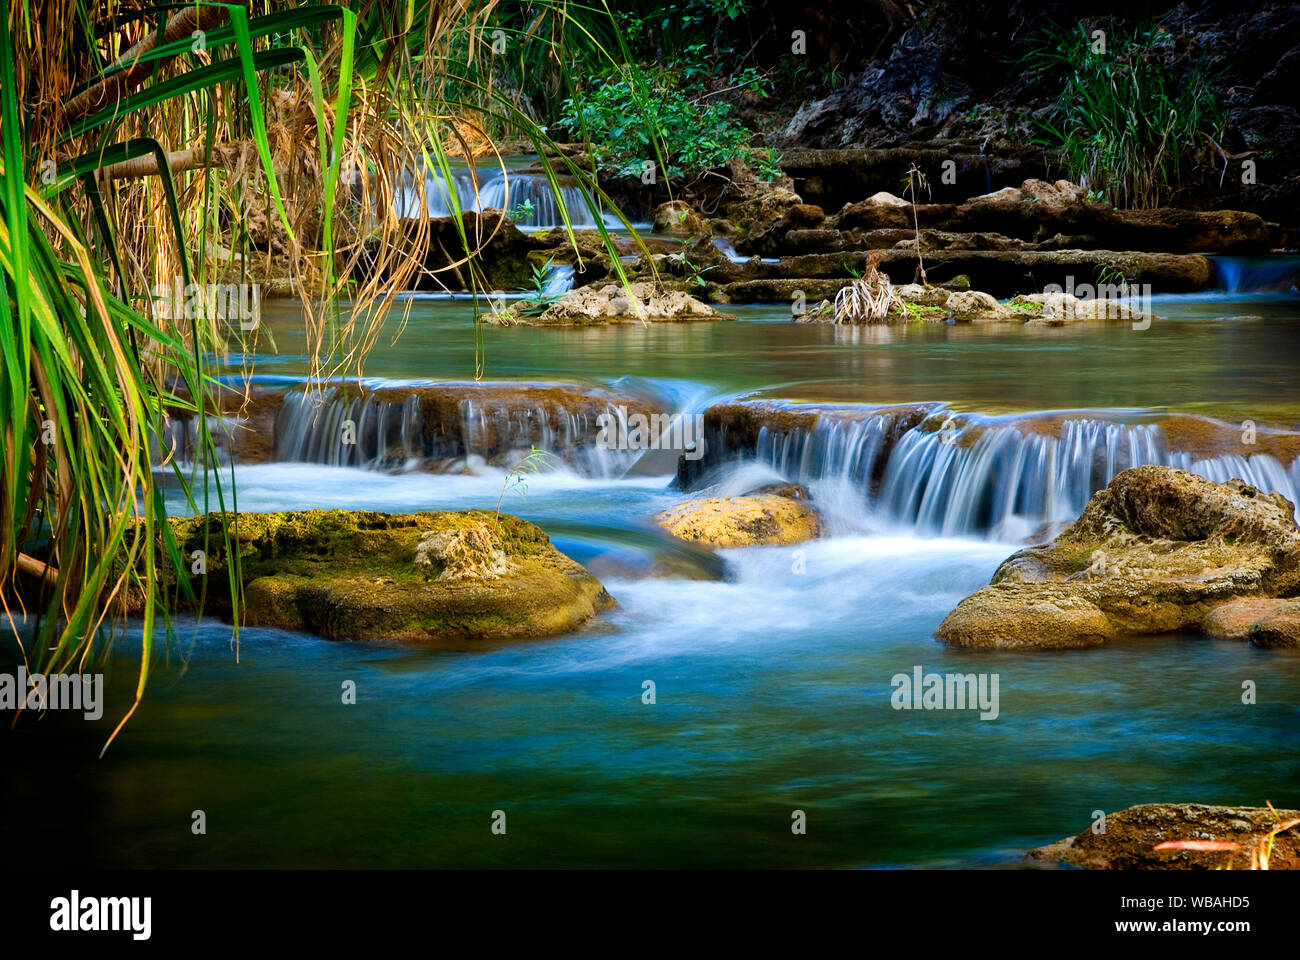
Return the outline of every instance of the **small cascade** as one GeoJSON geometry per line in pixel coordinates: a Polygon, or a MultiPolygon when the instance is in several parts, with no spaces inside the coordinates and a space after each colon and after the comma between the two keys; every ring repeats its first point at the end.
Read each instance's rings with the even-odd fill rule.
{"type": "Polygon", "coordinates": [[[1236,477],[1264,491],[1279,492],[1294,503],[1300,496],[1300,458],[1288,467],[1271,454],[1225,455],[1203,459],[1171,448],[1165,432],[1158,423],[1117,423],[1089,416],[1056,420],[995,420],[962,416],[960,425],[943,410],[921,418],[890,412],[851,417],[841,408],[829,408],[809,424],[807,410],[741,406],[726,408],[708,434],[711,463],[679,474],[678,484],[688,489],[726,481],[726,477],[758,465],[782,480],[807,485],[833,527],[899,527],[930,536],[984,536],[1001,540],[1025,540],[1048,524],[1071,521],[1081,513],[1091,496],[1127,468],[1150,464],[1177,467],[1222,483],[1236,477]]]}
{"type": "Polygon", "coordinates": [[[626,430],[627,406],[575,394],[576,401],[474,397],[445,392],[404,392],[399,389],[346,394],[334,387],[321,392],[295,391],[285,395],[276,424],[275,460],[398,471],[459,472],[484,464],[508,469],[525,457],[534,445],[582,476],[601,478],[622,477],[639,455],[638,451],[611,449],[599,442],[604,413],[626,430]]]}
{"type": "MultiPolygon", "coordinates": [[[[479,180],[466,168],[454,168],[445,178],[440,171],[425,171],[423,195],[424,210],[430,218],[454,216],[453,201],[461,213],[495,209],[517,214],[528,210],[516,220],[517,226],[526,229],[541,229],[564,226],[560,201],[573,228],[591,228],[603,221],[610,226],[620,226],[616,218],[593,213],[588,194],[578,186],[561,184],[559,203],[547,177],[514,172],[496,173],[479,180]]],[[[400,172],[394,207],[400,218],[414,218],[420,215],[421,199],[415,176],[409,170],[400,172]]]]}
{"type": "Polygon", "coordinates": [[[739,254],[734,245],[729,239],[721,237],[716,237],[712,239],[715,246],[731,263],[743,263],[747,262],[749,258],[739,254]]]}
{"type": "Polygon", "coordinates": [[[1222,292],[1233,294],[1262,293],[1300,293],[1300,257],[1290,256],[1248,257],[1214,256],[1210,258],[1216,273],[1216,287],[1222,292]]]}
{"type": "MultiPolygon", "coordinates": [[[[529,213],[516,219],[516,224],[521,227],[538,229],[562,226],[564,222],[560,206],[549,181],[545,177],[522,174],[499,175],[486,184],[480,193],[478,210],[493,208],[510,212],[528,208],[529,213]]],[[[592,211],[588,196],[580,187],[561,185],[559,191],[564,210],[574,228],[595,227],[601,219],[592,211]]]]}
{"type": "Polygon", "coordinates": [[[547,269],[541,293],[545,299],[557,298],[574,289],[575,277],[575,271],[573,265],[561,264],[553,264],[547,269]]]}
{"type": "MultiPolygon", "coordinates": [[[[431,172],[425,176],[423,202],[425,211],[429,217],[447,217],[455,215],[452,200],[461,212],[478,210],[475,180],[468,170],[453,171],[449,180],[431,172]]],[[[401,218],[417,218],[420,214],[421,197],[414,177],[410,171],[403,171],[400,175],[394,205],[397,216],[401,218]]]]}
{"type": "Polygon", "coordinates": [[[894,423],[892,416],[876,415],[865,419],[846,421],[827,418],[821,418],[811,430],[775,431],[766,426],[760,429],[756,455],[758,462],[769,465],[782,475],[799,477],[802,482],[833,480],[860,486],[868,493],[894,423]]]}
{"type": "Polygon", "coordinates": [[[1157,425],[1121,425],[1093,419],[1065,420],[1059,437],[1023,431],[1013,426],[986,427],[972,436],[969,430],[908,431],[890,454],[878,502],[878,512],[886,519],[927,533],[952,536],[987,533],[997,538],[1021,539],[1046,523],[1072,520],[1081,512],[1091,495],[1124,469],[1145,464],[1191,465],[1188,457],[1175,464],[1166,447],[1163,433],[1157,425]]]}

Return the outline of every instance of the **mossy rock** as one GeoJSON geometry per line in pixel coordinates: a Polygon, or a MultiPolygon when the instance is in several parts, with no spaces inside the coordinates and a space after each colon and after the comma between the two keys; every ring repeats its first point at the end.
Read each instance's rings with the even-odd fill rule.
{"type": "Polygon", "coordinates": [[[1116,637],[1202,631],[1241,636],[1260,646],[1300,646],[1289,604],[1282,611],[1270,606],[1243,623],[1243,612],[1235,607],[1211,614],[1231,601],[1300,596],[1300,539],[1291,504],[1279,494],[1266,494],[1238,480],[1222,484],[1170,467],[1145,466],[1123,471],[1094,496],[1079,519],[1050,543],[1019,551],[1001,564],[990,584],[963,600],[945,619],[936,632],[940,640],[954,646],[1024,649],[1069,648],[1098,645],[1116,637]]]}
{"type": "MultiPolygon", "coordinates": [[[[542,529],[518,518],[481,511],[388,514],[372,511],[310,510],[288,512],[227,514],[244,594],[241,619],[247,624],[306,631],[335,640],[394,641],[456,647],[479,641],[542,637],[572,630],[615,603],[598,580],[581,566],[555,549],[542,529]],[[471,530],[504,557],[504,569],[482,577],[466,571],[449,577],[436,565],[423,569],[416,565],[417,550],[425,534],[471,530]]],[[[229,565],[218,514],[169,521],[179,549],[188,564],[195,550],[203,550],[209,582],[205,608],[229,616],[231,608],[224,574],[229,565]]],[[[128,607],[138,610],[140,597],[128,597],[128,607]]],[[[198,593],[200,576],[194,575],[190,585],[198,593]]]]}
{"type": "Polygon", "coordinates": [[[1077,835],[1028,852],[1032,860],[1062,863],[1086,869],[1158,870],[1249,870],[1252,865],[1252,852],[1263,842],[1269,851],[1268,870],[1300,870],[1300,828],[1279,829],[1300,818],[1300,811],[1262,807],[1236,807],[1189,803],[1155,803],[1138,805],[1105,816],[1105,832],[1096,832],[1090,827],[1077,835]],[[1204,849],[1169,847],[1157,851],[1157,845],[1190,841],[1205,844],[1230,844],[1234,846],[1204,849]]]}

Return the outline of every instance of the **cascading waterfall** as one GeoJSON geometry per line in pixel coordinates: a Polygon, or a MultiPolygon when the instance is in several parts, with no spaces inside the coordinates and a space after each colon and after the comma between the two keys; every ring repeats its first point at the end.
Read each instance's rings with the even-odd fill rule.
{"type": "MultiPolygon", "coordinates": [[[[430,173],[425,176],[423,201],[425,210],[430,217],[446,217],[454,215],[452,197],[461,212],[478,210],[474,177],[467,171],[452,171],[449,179],[430,173]]],[[[396,215],[401,218],[417,218],[420,213],[421,199],[414,175],[409,171],[401,171],[394,203],[396,215]]]]}
{"type": "Polygon", "coordinates": [[[1030,433],[1008,426],[985,428],[972,439],[958,431],[922,432],[914,429],[903,436],[889,458],[879,497],[880,512],[889,519],[929,533],[958,536],[982,531],[999,538],[1021,539],[1045,523],[1071,520],[1080,513],[1092,494],[1125,468],[1146,464],[1165,464],[1190,468],[1190,457],[1169,453],[1163,432],[1157,425],[1122,425],[1091,419],[1064,421],[1059,437],[1030,433]]]}
{"type": "Polygon", "coordinates": [[[1295,293],[1300,285],[1300,257],[1271,256],[1267,257],[1244,257],[1216,256],[1210,258],[1216,274],[1216,286],[1220,291],[1231,294],[1258,293],[1295,293]]]}
{"type": "Polygon", "coordinates": [[[574,288],[575,278],[575,270],[572,265],[562,264],[554,264],[547,268],[541,294],[546,298],[553,298],[561,296],[574,288]]]}
{"type": "Polygon", "coordinates": [[[1300,459],[1288,468],[1271,455],[1227,455],[1198,461],[1186,452],[1172,451],[1159,424],[1119,424],[1091,418],[1064,420],[1057,437],[1014,426],[973,421],[960,428],[935,430],[923,425],[906,430],[890,445],[892,417],[879,415],[856,419],[822,416],[811,429],[761,430],[751,458],[788,480],[808,485],[833,527],[860,527],[865,517],[875,524],[904,527],[926,535],[957,536],[985,535],[995,539],[1022,540],[1049,523],[1071,521],[1079,515],[1092,495],[1125,468],[1150,464],[1177,467],[1222,483],[1236,477],[1263,490],[1280,492],[1295,504],[1300,487],[1300,459]]]}
{"type": "Polygon", "coordinates": [[[275,460],[364,467],[372,469],[454,471],[488,462],[508,468],[537,446],[581,475],[605,479],[623,476],[639,455],[638,451],[610,449],[597,441],[601,427],[598,418],[603,412],[622,423],[626,434],[626,410],[624,406],[593,402],[578,410],[557,405],[480,402],[461,398],[453,417],[430,411],[416,392],[403,397],[342,395],[336,387],[320,392],[293,391],[285,396],[277,419],[275,460]]]}
{"type": "MultiPolygon", "coordinates": [[[[423,205],[429,217],[448,217],[454,214],[451,200],[454,195],[461,213],[495,209],[516,213],[527,210],[528,214],[517,217],[516,223],[520,228],[541,229],[562,226],[564,222],[560,205],[547,177],[518,173],[498,173],[481,182],[476,192],[474,176],[467,170],[454,169],[446,179],[440,171],[425,171],[423,205]]],[[[602,221],[614,228],[621,224],[611,215],[600,217],[592,212],[587,192],[577,186],[560,184],[560,200],[571,224],[576,228],[593,227],[602,221]]],[[[398,217],[413,218],[419,215],[421,200],[414,175],[409,171],[402,171],[394,205],[398,217]]]]}

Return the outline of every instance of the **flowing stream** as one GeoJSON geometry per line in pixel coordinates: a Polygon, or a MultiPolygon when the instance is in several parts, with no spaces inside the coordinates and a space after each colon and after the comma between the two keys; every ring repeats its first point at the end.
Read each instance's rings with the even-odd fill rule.
{"type": "MultiPolygon", "coordinates": [[[[1090,651],[998,653],[946,649],[932,639],[940,619],[1042,523],[1073,518],[1095,488],[1133,462],[1171,463],[1221,479],[1239,475],[1294,498],[1300,474],[1274,457],[1194,456],[1159,425],[1161,411],[1176,410],[1229,422],[1300,424],[1300,299],[1284,290],[1157,299],[1158,320],[1145,332],[1120,324],[1056,328],[834,327],[791,324],[781,306],[734,307],[741,323],[576,329],[484,329],[487,380],[576,384],[691,414],[721,403],[817,404],[850,410],[801,433],[769,429],[707,479],[718,493],[740,493],[779,478],[808,484],[831,535],[800,547],[727,550],[718,558],[665,541],[649,519],[686,495],[669,487],[676,464],[611,452],[570,457],[506,497],[503,508],[540,524],[561,548],[599,575],[620,606],[576,635],[455,653],[336,642],[269,629],[242,629],[237,660],[229,626],[214,618],[182,622],[167,662],[155,667],[145,702],[103,762],[93,756],[130,701],[134,625],[119,650],[104,719],[87,725],[56,717],[18,739],[20,765],[1,801],[32,826],[10,849],[104,866],[709,867],[746,866],[1019,866],[1024,849],[1086,829],[1094,812],[1154,801],[1297,805],[1300,657],[1202,637],[1147,638],[1090,651]],[[926,672],[998,673],[1000,713],[892,710],[890,678],[920,665],[926,672]],[[933,403],[971,443],[913,428],[886,442],[887,421],[864,405],[933,403]],[[1064,416],[1059,437],[1016,428],[1023,416],[1064,416]],[[508,837],[490,834],[492,810],[508,813],[508,837]],[[808,835],[791,835],[791,811],[806,811],[808,835]],[[208,835],[191,835],[191,813],[206,811],[208,835]],[[1257,682],[1258,704],[1241,704],[1242,681],[1257,682]],[[340,684],[355,681],[358,703],[341,705],[340,684]],[[78,782],[78,792],[49,790],[54,776],[78,782]],[[644,681],[655,682],[656,703],[642,703],[644,681]],[[73,740],[50,757],[52,735],[73,740]]],[[[470,461],[486,408],[464,406],[456,469],[439,472],[389,456],[418,433],[418,406],[347,399],[335,387],[322,400],[288,399],[278,414],[274,460],[233,468],[240,510],[337,507],[387,510],[494,508],[506,474],[485,455],[470,461]],[[306,405],[369,419],[376,445],[351,460],[338,457],[306,405]]],[[[467,302],[417,299],[400,340],[381,337],[364,371],[369,386],[417,385],[471,376],[476,352],[467,302]]],[[[264,311],[280,351],[255,358],[258,386],[297,386],[308,369],[295,305],[272,302],[264,311]]],[[[569,412],[563,418],[502,420],[513,445],[571,446],[592,424],[569,412]]],[[[1286,270],[1228,263],[1224,277],[1275,276],[1286,270]]]]}

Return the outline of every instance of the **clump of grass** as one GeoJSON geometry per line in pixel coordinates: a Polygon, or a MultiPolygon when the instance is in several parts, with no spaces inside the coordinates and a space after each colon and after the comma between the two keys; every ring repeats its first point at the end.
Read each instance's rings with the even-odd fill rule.
{"type": "Polygon", "coordinates": [[[1116,207],[1152,208],[1168,202],[1186,181],[1198,151],[1214,145],[1221,138],[1227,111],[1215,88],[1216,77],[1198,66],[1191,66],[1183,77],[1176,76],[1165,62],[1174,38],[1158,24],[1144,24],[1126,32],[1107,28],[1102,42],[1094,35],[1099,27],[1081,23],[1069,28],[1054,26],[1046,31],[1038,46],[1021,61],[1030,69],[1064,74],[1065,86],[1051,114],[1035,121],[1045,135],[1036,142],[1057,151],[1072,177],[1116,207]]]}

